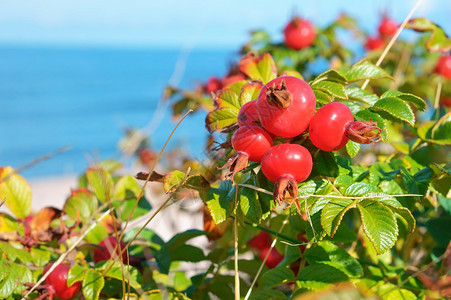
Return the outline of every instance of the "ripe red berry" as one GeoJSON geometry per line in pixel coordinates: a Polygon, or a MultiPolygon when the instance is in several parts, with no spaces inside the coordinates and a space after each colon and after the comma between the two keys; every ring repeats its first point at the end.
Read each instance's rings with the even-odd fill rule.
{"type": "Polygon", "coordinates": [[[241,108],[238,115],[238,125],[240,126],[251,125],[256,126],[260,123],[257,110],[257,102],[255,99],[244,104],[241,108]]]}
{"type": "Polygon", "coordinates": [[[209,78],[204,88],[205,92],[209,94],[214,93],[222,88],[222,83],[220,79],[214,76],[213,76],[209,78]]]}
{"type": "Polygon", "coordinates": [[[258,234],[251,239],[250,239],[247,244],[251,247],[260,250],[267,248],[269,248],[272,242],[272,241],[271,237],[269,233],[263,230],[258,234]]]}
{"type": "MultiPolygon", "coordinates": [[[[307,179],[311,172],[313,165],[311,154],[309,152],[305,147],[297,144],[281,144],[272,147],[265,155],[261,162],[261,169],[266,178],[275,184],[273,195],[274,203],[281,205],[286,202],[285,193],[288,192],[292,198],[300,214],[300,205],[297,198],[298,192],[297,184],[307,179]]],[[[290,206],[293,202],[289,202],[290,206]]]]}
{"type": "MultiPolygon", "coordinates": [[[[125,249],[126,244],[122,241],[120,241],[119,246],[116,248],[117,242],[116,237],[114,236],[109,236],[100,242],[99,245],[101,247],[95,248],[94,253],[93,259],[95,263],[97,263],[101,261],[108,260],[113,256],[115,256],[113,258],[117,257],[123,249],[125,249]],[[115,253],[114,249],[116,249],[115,253]]],[[[127,252],[125,251],[122,255],[122,261],[125,263],[129,262],[128,261],[127,256],[127,252]]]]}
{"type": "MultiPolygon", "coordinates": [[[[273,248],[269,254],[267,259],[265,263],[266,266],[271,269],[274,268],[283,260],[284,256],[277,251],[277,249],[273,248]]],[[[259,254],[259,258],[263,261],[270,249],[269,246],[268,248],[262,249],[259,254]]]]}
{"type": "Polygon", "coordinates": [[[265,154],[273,144],[273,141],[269,133],[262,128],[257,126],[247,126],[238,127],[231,139],[232,145],[237,154],[228,160],[228,162],[221,168],[229,168],[229,172],[225,177],[232,177],[238,172],[247,166],[248,161],[260,161],[265,154]]]}
{"type": "Polygon", "coordinates": [[[316,33],[315,35],[315,30],[313,26],[308,20],[303,19],[296,17],[288,23],[284,29],[283,34],[284,32],[284,41],[286,46],[295,50],[299,50],[311,46],[315,39],[316,33]]]}
{"type": "Polygon", "coordinates": [[[394,35],[396,32],[398,28],[398,24],[393,20],[385,16],[386,17],[383,17],[379,25],[378,30],[380,35],[384,37],[388,37],[394,35]]]}
{"type": "Polygon", "coordinates": [[[451,77],[451,55],[444,55],[446,56],[441,56],[437,63],[436,70],[435,68],[436,73],[437,73],[448,79],[450,79],[451,77]]]}
{"type": "Polygon", "coordinates": [[[440,104],[441,106],[448,107],[448,108],[451,107],[451,97],[447,96],[449,97],[442,97],[440,100],[440,104]]]}
{"type": "Polygon", "coordinates": [[[320,108],[316,113],[310,122],[309,131],[310,138],[313,144],[318,148],[324,151],[335,151],[339,150],[345,146],[349,139],[345,136],[346,126],[349,123],[355,121],[351,111],[345,104],[337,102],[332,102],[320,108]]]}
{"type": "Polygon", "coordinates": [[[309,132],[310,139],[316,147],[324,151],[335,151],[339,150],[345,146],[349,139],[355,142],[363,144],[375,143],[381,139],[380,133],[381,131],[375,123],[366,121],[358,121],[354,122],[354,118],[349,108],[345,104],[338,102],[332,102],[321,107],[315,114],[310,123],[309,132]],[[376,129],[378,132],[374,132],[376,129]]]}
{"type": "MultiPolygon", "coordinates": [[[[79,291],[81,287],[81,281],[76,282],[69,287],[67,284],[67,279],[70,268],[69,266],[63,264],[59,264],[45,280],[45,284],[50,292],[50,293],[55,295],[56,297],[64,300],[67,299],[72,299],[79,291]]],[[[45,267],[43,274],[46,274],[50,268],[54,264],[50,264],[45,267]]]]}
{"type": "Polygon", "coordinates": [[[368,37],[365,44],[365,48],[368,50],[376,50],[383,49],[385,45],[385,44],[384,40],[380,37],[378,36],[374,36],[376,37],[368,37]]]}
{"type": "Polygon", "coordinates": [[[260,91],[257,102],[257,109],[260,121],[263,127],[272,134],[283,137],[294,137],[302,133],[307,128],[315,110],[316,104],[316,99],[312,89],[306,82],[298,78],[290,76],[281,76],[267,83],[260,91]]]}

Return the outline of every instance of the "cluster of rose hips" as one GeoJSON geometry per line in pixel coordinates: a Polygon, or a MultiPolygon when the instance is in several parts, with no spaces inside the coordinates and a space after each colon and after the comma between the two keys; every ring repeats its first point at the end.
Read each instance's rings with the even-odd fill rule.
{"type": "Polygon", "coordinates": [[[386,44],[387,39],[394,35],[398,29],[398,25],[395,21],[391,19],[386,15],[384,15],[378,27],[378,31],[379,35],[375,36],[371,36],[367,38],[365,45],[366,49],[371,50],[378,50],[383,48],[386,44]]]}
{"type": "Polygon", "coordinates": [[[246,79],[245,75],[239,72],[235,74],[229,74],[223,78],[219,78],[215,76],[210,77],[203,88],[205,93],[210,94],[222,89],[222,88],[231,84],[238,81],[246,79]]]}
{"type": "Polygon", "coordinates": [[[261,162],[261,169],[266,178],[275,184],[273,196],[274,202],[280,205],[287,202],[290,206],[294,202],[300,214],[300,205],[297,199],[298,193],[297,184],[307,179],[312,171],[313,161],[310,151],[302,145],[295,143],[296,137],[306,133],[308,127],[308,134],[312,144],[317,148],[324,151],[337,151],[344,147],[349,139],[359,143],[369,144],[379,141],[381,130],[371,121],[355,121],[349,108],[343,103],[333,102],[323,106],[315,114],[316,104],[315,95],[311,87],[304,81],[298,78],[290,76],[281,76],[269,82],[261,88],[257,99],[244,104],[238,113],[238,123],[239,127],[232,136],[231,143],[237,154],[226,163],[222,168],[229,168],[228,177],[232,177],[247,166],[248,161],[261,162]],[[277,136],[284,139],[285,143],[274,145],[274,140],[277,136]],[[284,196],[288,193],[292,199],[289,203],[284,196]]]}
{"type": "MultiPolygon", "coordinates": [[[[81,290],[81,282],[79,281],[74,283],[70,286],[68,286],[67,281],[70,266],[63,264],[59,264],[49,275],[45,280],[45,287],[50,298],[56,297],[60,299],[71,299],[81,290]]],[[[109,236],[100,242],[98,246],[94,249],[93,260],[96,263],[117,257],[125,248],[126,245],[121,241],[118,246],[117,239],[113,236],[109,236]]],[[[128,263],[126,251],[122,255],[122,262],[128,263]]],[[[47,273],[53,264],[53,263],[45,267],[43,274],[47,273]]]]}

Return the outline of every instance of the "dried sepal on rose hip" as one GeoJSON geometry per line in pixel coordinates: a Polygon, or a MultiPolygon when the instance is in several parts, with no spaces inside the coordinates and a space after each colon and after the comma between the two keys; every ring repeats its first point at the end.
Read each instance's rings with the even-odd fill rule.
{"type": "Polygon", "coordinates": [[[221,169],[229,168],[229,172],[226,174],[226,178],[233,178],[236,173],[244,169],[247,165],[249,161],[259,162],[273,144],[273,141],[269,133],[262,128],[257,126],[248,126],[250,125],[240,127],[236,130],[231,139],[233,149],[238,153],[227,161],[221,169]]]}
{"type": "Polygon", "coordinates": [[[309,128],[309,134],[311,142],[319,149],[327,152],[340,150],[346,145],[349,140],[362,144],[376,143],[381,140],[381,130],[376,123],[369,121],[355,121],[351,111],[345,104],[338,102],[332,102],[321,107],[312,118],[309,128]]]}
{"type": "Polygon", "coordinates": [[[277,136],[289,138],[297,136],[307,129],[310,121],[314,114],[316,105],[316,99],[312,88],[304,81],[298,78],[290,76],[281,76],[267,83],[260,91],[257,101],[257,111],[262,127],[272,134],[277,136]]]}
{"type": "Polygon", "coordinates": [[[287,208],[289,208],[294,202],[300,215],[301,213],[301,209],[298,197],[298,189],[297,184],[307,179],[311,172],[313,166],[312,157],[309,151],[303,146],[296,144],[282,144],[271,147],[262,159],[261,164],[261,169],[266,178],[275,184],[273,194],[273,200],[276,205],[288,204],[287,208]],[[287,193],[291,199],[290,202],[286,197],[287,193]]]}

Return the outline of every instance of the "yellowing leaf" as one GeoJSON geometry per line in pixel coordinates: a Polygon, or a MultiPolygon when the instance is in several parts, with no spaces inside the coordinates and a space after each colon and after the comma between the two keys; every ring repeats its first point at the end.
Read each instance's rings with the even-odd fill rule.
{"type": "Polygon", "coordinates": [[[16,173],[12,167],[6,166],[8,167],[0,167],[0,201],[6,199],[6,205],[16,217],[20,218],[24,218],[30,214],[31,210],[31,189],[27,181],[23,177],[16,173]]]}

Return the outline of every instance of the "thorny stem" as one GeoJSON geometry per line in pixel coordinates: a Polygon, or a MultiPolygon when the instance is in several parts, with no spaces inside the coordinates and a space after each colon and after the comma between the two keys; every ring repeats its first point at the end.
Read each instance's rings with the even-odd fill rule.
{"type": "MultiPolygon", "coordinates": [[[[376,66],[380,66],[385,57],[390,50],[393,45],[408,22],[412,16],[413,14],[419,6],[422,0],[418,0],[401,25],[386,47],[376,63],[376,66]]],[[[366,88],[370,80],[366,79],[361,88],[363,90],[366,88]]]]}
{"type": "MultiPolygon", "coordinates": [[[[252,292],[254,286],[268,258],[278,239],[277,235],[276,237],[273,241],[264,259],[260,265],[260,266],[250,287],[244,299],[244,300],[248,300],[252,292]]],[[[290,215],[288,213],[287,216],[281,226],[278,232],[280,234],[287,223],[290,215]]]]}

